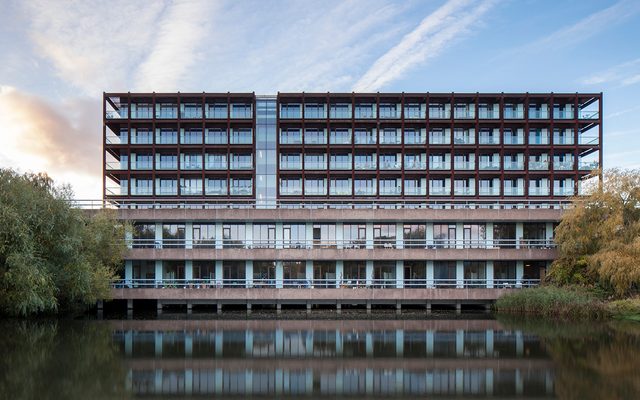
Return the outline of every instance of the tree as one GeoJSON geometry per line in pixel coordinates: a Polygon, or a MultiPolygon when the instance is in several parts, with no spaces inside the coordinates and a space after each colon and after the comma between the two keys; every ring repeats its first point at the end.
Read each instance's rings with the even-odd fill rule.
{"type": "Polygon", "coordinates": [[[45,312],[72,311],[94,304],[96,300],[109,297],[110,283],[120,266],[126,247],[124,240],[124,226],[117,222],[112,212],[102,211],[92,214],[69,206],[73,195],[68,186],[57,186],[46,174],[19,174],[9,169],[0,169],[0,261],[0,313],[11,315],[26,315],[45,312]]]}
{"type": "Polygon", "coordinates": [[[632,170],[610,169],[603,174],[602,183],[591,188],[587,195],[574,198],[572,208],[565,213],[556,231],[555,239],[558,245],[559,257],[552,265],[549,278],[559,284],[596,284],[613,289],[617,295],[622,296],[636,289],[640,279],[640,170],[632,170]]]}

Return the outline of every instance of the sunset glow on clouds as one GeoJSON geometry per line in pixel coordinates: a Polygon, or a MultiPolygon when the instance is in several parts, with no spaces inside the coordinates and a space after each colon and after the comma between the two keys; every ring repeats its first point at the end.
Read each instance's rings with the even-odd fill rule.
{"type": "Polygon", "coordinates": [[[0,18],[0,137],[0,166],[48,173],[59,181],[73,184],[78,197],[99,198],[101,194],[102,92],[137,91],[227,92],[238,91],[266,94],[281,91],[391,91],[396,92],[505,91],[605,92],[605,166],[640,166],[639,133],[640,49],[632,38],[640,36],[640,7],[638,1],[561,1],[553,3],[497,0],[399,1],[385,0],[337,1],[158,1],[62,2],[5,0],[0,18]]]}

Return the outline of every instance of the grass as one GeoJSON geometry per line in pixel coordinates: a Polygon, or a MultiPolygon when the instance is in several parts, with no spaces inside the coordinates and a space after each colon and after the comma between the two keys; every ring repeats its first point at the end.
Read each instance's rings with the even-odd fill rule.
{"type": "Polygon", "coordinates": [[[613,318],[618,319],[629,320],[633,321],[640,322],[640,297],[636,297],[627,299],[612,301],[606,304],[606,308],[613,318]]]}
{"type": "Polygon", "coordinates": [[[605,303],[600,300],[593,294],[583,289],[577,288],[560,288],[553,286],[543,286],[535,288],[525,289],[510,293],[498,299],[495,306],[498,313],[529,314],[547,317],[557,317],[571,319],[602,318],[610,315],[611,311],[607,307],[605,303]]]}

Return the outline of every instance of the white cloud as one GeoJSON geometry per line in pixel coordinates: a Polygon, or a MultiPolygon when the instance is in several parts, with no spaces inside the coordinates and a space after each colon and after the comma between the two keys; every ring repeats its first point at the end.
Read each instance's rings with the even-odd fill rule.
{"type": "Polygon", "coordinates": [[[180,0],[170,6],[157,26],[152,27],[154,34],[154,43],[150,54],[138,68],[134,86],[137,91],[179,91],[183,76],[198,62],[198,49],[207,42],[207,22],[211,21],[215,3],[207,0],[190,1],[180,0]]]}
{"type": "Polygon", "coordinates": [[[399,43],[379,58],[371,67],[355,84],[353,88],[354,91],[365,92],[378,90],[386,84],[402,76],[410,68],[435,57],[463,35],[495,4],[491,1],[484,1],[479,3],[468,0],[450,0],[423,20],[414,30],[405,35],[399,43]]]}
{"type": "Polygon", "coordinates": [[[632,60],[615,65],[605,70],[584,78],[580,81],[583,85],[598,85],[612,83],[622,86],[629,86],[640,82],[640,58],[632,60]]]}

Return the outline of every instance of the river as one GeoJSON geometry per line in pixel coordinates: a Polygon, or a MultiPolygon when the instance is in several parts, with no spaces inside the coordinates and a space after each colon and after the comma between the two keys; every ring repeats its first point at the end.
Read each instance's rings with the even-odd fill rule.
{"type": "Polygon", "coordinates": [[[329,316],[321,318],[276,319],[274,315],[255,315],[248,319],[240,316],[220,318],[204,315],[170,314],[151,319],[139,319],[0,321],[0,399],[72,399],[175,398],[192,397],[225,398],[263,397],[354,398],[376,397],[409,398],[427,397],[488,398],[637,399],[640,393],[640,324],[612,322],[569,323],[476,315],[463,316],[447,315],[410,315],[369,318],[364,313],[333,319],[329,316]]]}

